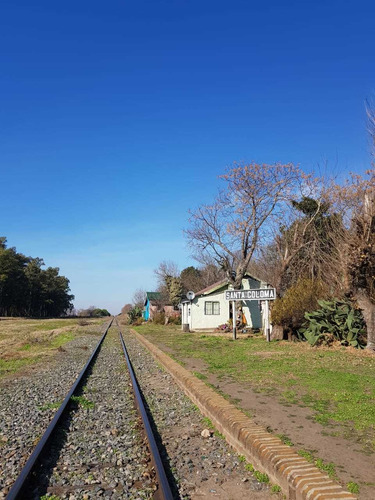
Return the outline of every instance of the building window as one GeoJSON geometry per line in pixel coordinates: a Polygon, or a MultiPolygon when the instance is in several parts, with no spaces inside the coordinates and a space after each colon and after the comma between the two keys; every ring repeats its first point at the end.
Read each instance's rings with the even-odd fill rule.
{"type": "Polygon", "coordinates": [[[220,303],[218,302],[205,301],[205,315],[219,315],[220,313],[220,303]]]}

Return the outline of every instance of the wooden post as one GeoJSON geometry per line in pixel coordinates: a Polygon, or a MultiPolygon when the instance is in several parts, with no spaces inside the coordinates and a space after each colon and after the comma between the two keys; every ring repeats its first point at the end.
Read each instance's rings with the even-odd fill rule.
{"type": "Polygon", "coordinates": [[[270,342],[270,317],[269,304],[269,300],[266,300],[265,303],[265,319],[266,341],[269,342],[270,342]]]}
{"type": "Polygon", "coordinates": [[[192,300],[190,300],[190,324],[189,322],[190,327],[190,331],[193,331],[192,318],[192,300]]]}
{"type": "Polygon", "coordinates": [[[190,331],[189,324],[189,314],[188,307],[189,307],[187,302],[183,302],[185,303],[182,303],[182,328],[181,328],[183,332],[188,332],[190,331]]]}
{"type": "Polygon", "coordinates": [[[236,340],[237,336],[236,327],[236,302],[234,301],[232,301],[232,313],[233,331],[233,340],[236,340]]]}

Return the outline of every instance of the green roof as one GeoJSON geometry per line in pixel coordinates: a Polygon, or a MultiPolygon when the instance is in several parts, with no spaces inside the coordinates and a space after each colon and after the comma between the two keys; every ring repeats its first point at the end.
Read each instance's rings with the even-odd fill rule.
{"type": "Polygon", "coordinates": [[[159,292],[146,292],[146,297],[151,301],[155,300],[159,300],[161,297],[161,293],[159,292]]]}

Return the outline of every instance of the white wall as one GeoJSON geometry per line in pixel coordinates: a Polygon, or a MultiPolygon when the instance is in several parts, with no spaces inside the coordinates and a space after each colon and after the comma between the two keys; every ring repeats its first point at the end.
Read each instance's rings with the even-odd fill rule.
{"type": "Polygon", "coordinates": [[[191,309],[191,313],[189,317],[189,321],[190,329],[194,330],[197,329],[216,329],[218,326],[227,322],[229,318],[229,301],[225,299],[225,295],[222,289],[221,291],[204,296],[196,297],[192,302],[191,309]],[[204,303],[207,301],[214,302],[219,302],[220,306],[220,315],[205,315],[205,307],[204,303]]]}
{"type": "MultiPolygon", "coordinates": [[[[225,291],[227,287],[211,294],[197,297],[192,302],[191,307],[189,303],[190,313],[188,317],[188,322],[191,330],[208,329],[215,329],[220,325],[228,322],[229,318],[230,303],[225,298],[225,291]],[[216,302],[220,302],[220,315],[205,315],[205,308],[204,303],[207,301],[216,302]]],[[[243,301],[242,306],[246,319],[248,327],[262,328],[264,320],[262,317],[263,315],[258,301],[243,301]]],[[[245,278],[242,283],[242,289],[256,289],[266,285],[257,280],[245,278]]]]}

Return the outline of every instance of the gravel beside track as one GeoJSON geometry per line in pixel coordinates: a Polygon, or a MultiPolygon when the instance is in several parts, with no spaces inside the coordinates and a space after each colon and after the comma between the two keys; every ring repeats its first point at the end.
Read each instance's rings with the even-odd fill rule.
{"type": "Polygon", "coordinates": [[[2,380],[0,386],[0,498],[4,498],[9,489],[19,474],[38,441],[46,429],[56,410],[52,405],[62,401],[87,360],[90,353],[98,342],[105,326],[96,327],[89,327],[90,334],[76,339],[61,347],[53,360],[49,359],[44,365],[38,364],[28,368],[21,374],[14,375],[2,380]]]}
{"type": "MultiPolygon", "coordinates": [[[[30,485],[29,499],[38,499],[47,493],[47,497],[66,499],[126,498],[135,499],[151,498],[155,489],[153,478],[149,468],[149,455],[140,429],[129,378],[118,335],[117,329],[111,328],[106,337],[86,383],[83,387],[73,409],[53,443],[50,452],[37,476],[36,484],[30,485]]],[[[58,371],[49,370],[8,381],[2,389],[1,398],[2,417],[1,434],[7,438],[6,446],[0,448],[1,462],[6,465],[1,474],[1,488],[0,498],[6,494],[52,417],[56,409],[42,410],[42,406],[63,399],[100,338],[93,336],[71,342],[58,363],[52,366],[58,371]],[[19,411],[21,401],[23,405],[19,411]]]]}
{"type": "Polygon", "coordinates": [[[271,495],[268,484],[258,482],[239,457],[227,444],[219,434],[212,431],[209,438],[202,437],[201,432],[209,426],[193,403],[187,398],[171,377],[154,359],[151,355],[136,339],[127,327],[121,327],[132,364],[156,427],[164,450],[161,454],[169,463],[169,472],[173,475],[174,487],[176,498],[190,499],[207,498],[221,498],[225,500],[256,499],[277,499],[280,495],[271,495]]]}
{"type": "Polygon", "coordinates": [[[75,499],[116,498],[129,498],[136,499],[151,498],[155,488],[153,480],[148,469],[149,454],[140,430],[138,418],[134,403],[134,398],[117,330],[112,327],[109,331],[87,380],[76,403],[76,408],[66,426],[66,433],[60,433],[63,446],[59,445],[57,463],[53,464],[53,470],[49,467],[49,485],[39,490],[40,494],[47,492],[63,498],[75,499]]]}

